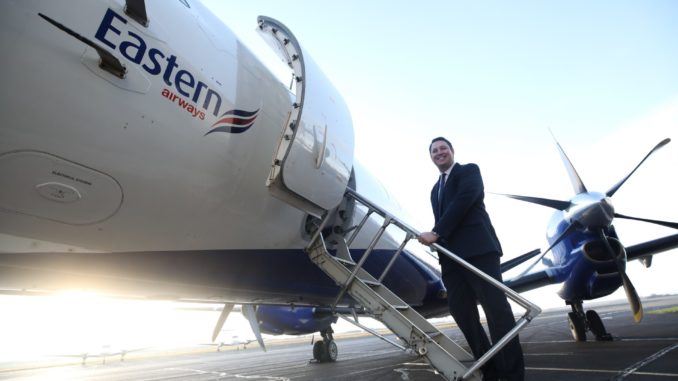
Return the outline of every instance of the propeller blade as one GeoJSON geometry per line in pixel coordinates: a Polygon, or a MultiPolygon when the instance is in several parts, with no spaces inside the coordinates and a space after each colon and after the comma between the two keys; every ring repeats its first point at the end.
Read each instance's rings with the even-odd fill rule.
{"type": "Polygon", "coordinates": [[[625,272],[624,266],[616,256],[603,230],[599,230],[599,235],[603,242],[608,252],[615,262],[622,279],[622,284],[632,311],[635,322],[640,322],[643,317],[643,308],[639,297],[630,279],[625,272]]]}
{"type": "Polygon", "coordinates": [[[628,175],[607,191],[606,194],[609,198],[616,193],[616,192],[643,163],[647,158],[657,150],[670,142],[670,138],[666,138],[656,145],[640,162],[628,175]]]}
{"type": "Polygon", "coordinates": [[[641,221],[651,223],[659,225],[676,229],[678,229],[678,223],[658,220],[647,219],[635,217],[628,216],[616,213],[613,215],[617,218],[620,218],[641,221]]]}
{"type": "Polygon", "coordinates": [[[255,310],[253,305],[243,305],[242,310],[243,315],[246,317],[249,322],[253,332],[260,346],[265,353],[267,351],[263,340],[257,320],[255,310]]]}
{"type": "Polygon", "coordinates": [[[566,229],[548,248],[543,254],[525,270],[518,276],[515,278],[520,278],[531,270],[536,264],[540,262],[543,257],[554,247],[564,239],[570,233],[578,227],[574,224],[570,224],[566,229]]]}
{"type": "Polygon", "coordinates": [[[633,312],[634,321],[638,323],[642,320],[643,316],[643,310],[641,302],[639,297],[633,285],[628,277],[625,273],[621,273],[622,277],[623,285],[627,298],[629,301],[631,308],[633,312]]]}
{"type": "MultiPolygon", "coordinates": [[[[571,183],[576,194],[584,193],[588,191],[587,190],[576,170],[570,160],[567,156],[560,144],[556,140],[556,144],[560,154],[561,158],[570,178],[571,183]]],[[[555,141],[555,135],[554,138],[555,141]]]]}
{"type": "Polygon", "coordinates": [[[225,303],[216,325],[213,331],[212,340],[212,342],[214,342],[221,331],[226,320],[228,316],[232,310],[234,306],[234,304],[230,303],[225,303]]]}
{"type": "Polygon", "coordinates": [[[508,261],[501,263],[500,268],[500,272],[504,273],[505,272],[517,266],[538,255],[542,252],[539,248],[529,252],[521,255],[508,261]]]}
{"type": "Polygon", "coordinates": [[[563,201],[543,198],[527,196],[514,195],[498,193],[493,193],[495,194],[511,198],[548,207],[558,210],[563,210],[567,209],[570,205],[570,201],[563,201]]]}

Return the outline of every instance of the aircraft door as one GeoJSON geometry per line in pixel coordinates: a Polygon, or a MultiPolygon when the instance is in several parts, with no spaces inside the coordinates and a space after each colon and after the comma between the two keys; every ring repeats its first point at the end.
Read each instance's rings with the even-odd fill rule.
{"type": "Polygon", "coordinates": [[[309,213],[319,216],[324,211],[336,207],[342,199],[349,180],[353,164],[354,142],[353,127],[348,109],[338,92],[299,44],[291,32],[282,23],[261,15],[258,19],[260,33],[294,72],[294,81],[296,85],[296,98],[287,123],[283,128],[279,143],[267,184],[274,195],[309,213]]]}

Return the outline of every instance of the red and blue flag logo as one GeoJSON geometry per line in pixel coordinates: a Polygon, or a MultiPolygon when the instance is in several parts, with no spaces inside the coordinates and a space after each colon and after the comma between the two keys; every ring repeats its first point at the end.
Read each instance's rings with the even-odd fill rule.
{"type": "Polygon", "coordinates": [[[221,115],[219,119],[212,125],[210,130],[204,135],[207,135],[216,132],[239,133],[245,132],[247,130],[254,124],[260,110],[258,109],[254,111],[247,111],[235,109],[228,111],[221,115]]]}

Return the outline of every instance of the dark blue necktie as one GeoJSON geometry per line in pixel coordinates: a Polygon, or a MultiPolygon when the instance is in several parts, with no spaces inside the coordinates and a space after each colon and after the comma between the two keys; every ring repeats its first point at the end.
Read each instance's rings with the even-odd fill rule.
{"type": "Polygon", "coordinates": [[[443,190],[445,183],[446,172],[443,172],[440,177],[438,189],[438,202],[439,212],[443,211],[442,202],[443,194],[443,190]]]}

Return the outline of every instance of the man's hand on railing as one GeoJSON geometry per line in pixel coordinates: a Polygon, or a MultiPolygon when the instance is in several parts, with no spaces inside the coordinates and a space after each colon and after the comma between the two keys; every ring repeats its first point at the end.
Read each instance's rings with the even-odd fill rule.
{"type": "Polygon", "coordinates": [[[437,242],[439,237],[437,233],[433,232],[422,232],[417,238],[418,240],[421,244],[429,246],[436,242],[437,242]]]}

